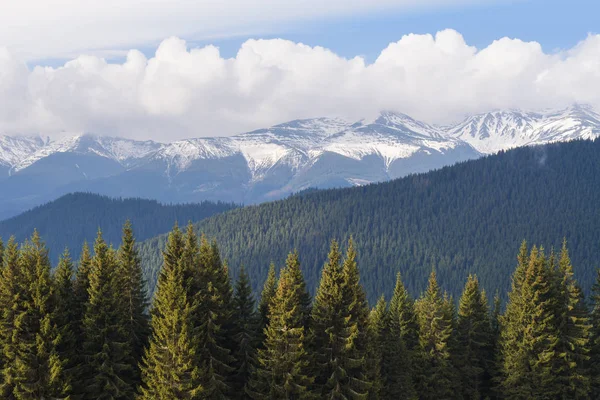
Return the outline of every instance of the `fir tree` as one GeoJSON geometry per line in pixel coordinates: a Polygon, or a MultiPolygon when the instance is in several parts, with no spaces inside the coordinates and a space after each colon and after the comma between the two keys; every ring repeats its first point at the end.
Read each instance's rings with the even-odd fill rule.
{"type": "Polygon", "coordinates": [[[234,301],[234,315],[235,329],[233,338],[235,341],[235,351],[234,356],[236,361],[233,381],[236,386],[236,397],[241,398],[246,398],[246,391],[250,377],[254,372],[257,366],[257,339],[259,322],[259,318],[255,308],[255,301],[252,292],[248,276],[243,266],[241,266],[239,276],[236,282],[234,301]]]}
{"type": "Polygon", "coordinates": [[[600,267],[596,271],[596,279],[593,285],[592,289],[591,304],[592,308],[591,313],[591,321],[592,327],[590,335],[591,342],[590,344],[591,352],[590,371],[592,379],[591,382],[591,398],[595,399],[600,397],[600,267]]]}
{"type": "Polygon", "coordinates": [[[169,236],[166,248],[163,254],[164,262],[151,312],[151,330],[150,343],[143,360],[142,369],[142,383],[140,399],[148,400],[199,399],[202,392],[200,380],[200,362],[198,352],[199,346],[194,330],[195,303],[188,295],[188,288],[185,280],[186,274],[184,265],[181,261],[184,247],[183,235],[176,225],[169,236]]]}
{"type": "Polygon", "coordinates": [[[327,262],[323,269],[319,287],[316,294],[312,311],[312,320],[310,332],[311,349],[314,354],[315,380],[316,391],[324,398],[342,398],[348,396],[348,392],[352,391],[348,368],[353,361],[347,351],[349,345],[352,345],[351,327],[347,324],[349,304],[344,304],[342,265],[342,257],[337,241],[332,241],[327,262]]]}
{"type": "Polygon", "coordinates": [[[253,386],[249,392],[252,398],[277,400],[282,399],[306,399],[312,397],[309,389],[314,379],[308,375],[309,362],[305,344],[305,335],[303,307],[303,300],[306,295],[304,282],[301,275],[299,280],[298,273],[299,267],[296,253],[291,253],[288,257],[285,268],[281,272],[276,293],[271,303],[269,315],[269,324],[266,330],[265,348],[259,350],[259,367],[256,372],[257,376],[254,381],[262,384],[253,386]]]}
{"type": "Polygon", "coordinates": [[[68,249],[65,249],[61,257],[57,268],[54,274],[55,296],[56,301],[55,320],[59,334],[60,334],[57,344],[57,350],[63,364],[63,368],[65,373],[65,386],[71,393],[73,390],[73,385],[77,377],[76,373],[78,366],[78,333],[77,326],[78,320],[76,299],[73,285],[74,269],[72,261],[68,249]]]}
{"type": "Polygon", "coordinates": [[[389,315],[385,299],[382,295],[375,306],[370,312],[369,316],[368,335],[368,354],[367,358],[368,378],[372,384],[368,398],[370,400],[377,400],[382,398],[383,379],[382,374],[383,350],[385,337],[386,319],[389,315]]]}
{"type": "Polygon", "coordinates": [[[122,324],[119,287],[117,269],[117,263],[115,251],[108,247],[99,231],[94,247],[94,255],[91,261],[89,277],[89,300],[86,307],[83,323],[84,337],[83,350],[86,363],[86,369],[83,378],[83,389],[87,398],[102,399],[127,399],[131,397],[134,390],[125,378],[131,374],[131,365],[127,362],[131,354],[126,328],[122,324]]]}
{"type": "Polygon", "coordinates": [[[462,382],[463,398],[468,399],[478,399],[490,396],[492,359],[492,335],[486,296],[484,292],[480,289],[477,277],[470,274],[459,302],[457,329],[457,339],[460,352],[458,362],[459,371],[462,382]]]}
{"type": "Polygon", "coordinates": [[[437,280],[435,272],[431,272],[428,287],[426,291],[416,304],[417,315],[419,324],[420,360],[418,375],[416,379],[417,391],[422,399],[455,399],[458,394],[454,392],[455,384],[452,379],[455,379],[452,362],[451,344],[453,332],[453,322],[449,312],[449,308],[441,293],[437,280]]]}
{"type": "MultiPolygon", "coordinates": [[[[204,397],[214,399],[225,399],[232,394],[231,374],[235,371],[235,361],[231,353],[233,349],[232,328],[232,317],[233,313],[232,298],[232,290],[227,268],[222,263],[216,245],[210,243],[203,235],[200,241],[199,258],[194,267],[195,284],[198,289],[195,295],[197,307],[195,319],[201,347],[199,354],[202,360],[201,376],[204,389],[204,397]]],[[[188,236],[192,234],[188,228],[188,236]]]]}
{"type": "Polygon", "coordinates": [[[264,341],[264,330],[268,325],[269,320],[268,320],[270,304],[277,290],[277,280],[275,264],[271,262],[269,269],[266,281],[265,280],[258,307],[258,311],[260,319],[259,334],[260,343],[259,347],[262,346],[262,342],[264,341]]]}
{"type": "Polygon", "coordinates": [[[554,374],[558,376],[560,389],[559,394],[560,398],[581,399],[588,398],[591,388],[590,375],[587,366],[590,359],[590,337],[591,331],[590,318],[584,301],[583,294],[575,279],[565,239],[560,255],[558,272],[560,280],[559,297],[560,305],[558,318],[559,330],[559,342],[557,346],[557,364],[554,368],[554,374]]]}
{"type": "Polygon", "coordinates": [[[124,329],[129,342],[130,355],[127,361],[130,366],[131,375],[125,378],[131,387],[138,387],[140,378],[138,365],[142,358],[147,342],[149,332],[148,317],[146,313],[147,304],[147,296],[142,268],[133,233],[131,222],[128,220],[123,227],[122,243],[118,251],[118,261],[116,273],[119,294],[118,299],[122,322],[120,323],[124,329]]]}
{"type": "Polygon", "coordinates": [[[17,271],[13,271],[16,253],[10,247],[7,255],[8,263],[5,269],[16,281],[4,283],[21,292],[18,296],[14,296],[7,325],[3,327],[10,336],[5,344],[5,368],[3,372],[7,398],[23,399],[64,397],[68,395],[69,387],[63,371],[63,363],[58,353],[56,346],[60,336],[54,320],[54,290],[50,272],[50,264],[47,251],[36,230],[30,241],[26,242],[16,263],[17,271]]]}
{"type": "Polygon", "coordinates": [[[3,260],[4,248],[4,244],[1,237],[0,238],[0,269],[3,265],[3,260]]]}
{"type": "Polygon", "coordinates": [[[418,334],[419,328],[414,308],[414,301],[404,286],[400,273],[398,273],[396,279],[396,283],[393,295],[390,301],[390,312],[393,318],[398,318],[401,330],[401,334],[408,351],[412,353],[418,350],[419,342],[418,334]]]}
{"type": "Polygon", "coordinates": [[[358,395],[365,396],[368,394],[371,384],[368,379],[368,374],[366,370],[367,331],[369,311],[364,290],[360,283],[360,279],[359,272],[356,260],[357,255],[352,238],[349,238],[348,245],[342,268],[342,301],[345,309],[346,323],[348,330],[348,336],[346,346],[346,356],[349,361],[346,372],[349,378],[351,390],[358,395]]]}

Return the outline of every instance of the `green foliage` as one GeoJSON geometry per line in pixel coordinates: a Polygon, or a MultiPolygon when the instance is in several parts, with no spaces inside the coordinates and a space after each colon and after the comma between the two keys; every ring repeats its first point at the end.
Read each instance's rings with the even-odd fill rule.
{"type": "MultiPolygon", "coordinates": [[[[0,222],[0,236],[14,235],[19,242],[24,241],[35,228],[46,241],[52,261],[56,262],[64,248],[73,249],[73,257],[78,257],[81,244],[84,240],[92,243],[99,228],[103,230],[103,236],[106,242],[117,246],[121,238],[121,227],[129,219],[135,227],[138,240],[146,240],[169,231],[175,221],[186,223],[191,220],[196,221],[236,208],[235,204],[205,202],[194,204],[162,204],[156,201],[138,198],[117,199],[90,193],[72,193],[9,219],[0,222]]],[[[155,283],[157,276],[153,276],[153,283],[155,283]]]]}
{"type": "Polygon", "coordinates": [[[454,392],[455,382],[455,376],[453,363],[452,342],[454,333],[454,324],[451,306],[443,296],[437,281],[436,272],[431,272],[428,288],[416,304],[416,308],[419,327],[420,354],[419,359],[419,372],[416,378],[417,391],[422,399],[456,399],[459,394],[454,392]]]}
{"type": "MultiPolygon", "coordinates": [[[[415,296],[424,291],[432,263],[445,289],[458,299],[469,274],[476,274],[488,293],[499,291],[503,300],[509,288],[515,250],[524,238],[559,249],[563,235],[569,242],[576,274],[586,292],[596,278],[594,268],[600,265],[597,239],[600,235],[600,216],[597,211],[597,200],[600,196],[600,140],[554,144],[542,147],[519,148],[423,174],[419,174],[380,184],[344,189],[318,191],[274,202],[238,209],[209,218],[197,224],[197,229],[218,241],[223,255],[234,267],[244,264],[250,276],[253,289],[259,291],[266,278],[270,260],[281,266],[290,249],[297,249],[302,258],[303,269],[309,291],[315,293],[331,239],[337,238],[344,242],[351,234],[360,253],[357,260],[369,301],[372,305],[383,292],[390,299],[397,273],[401,271],[406,289],[415,296]],[[538,161],[543,154],[545,163],[538,161]]],[[[161,266],[160,253],[166,237],[160,237],[143,243],[141,252],[151,288],[154,282],[151,278],[161,266]]]]}
{"type": "Polygon", "coordinates": [[[248,276],[242,265],[235,287],[235,293],[233,301],[233,319],[235,326],[233,338],[235,345],[234,357],[236,361],[235,366],[235,373],[232,378],[235,386],[235,392],[238,398],[247,398],[246,391],[248,388],[250,377],[255,372],[257,365],[257,351],[259,337],[258,333],[260,322],[260,318],[255,309],[256,304],[250,285],[248,276]]]}
{"type": "Polygon", "coordinates": [[[493,363],[493,345],[492,328],[486,294],[480,289],[478,280],[476,276],[470,275],[468,279],[459,302],[457,327],[458,355],[458,365],[460,376],[462,380],[463,395],[464,399],[476,399],[485,398],[491,395],[493,363]]]}
{"type": "Polygon", "coordinates": [[[89,299],[86,305],[83,322],[83,350],[86,370],[82,378],[85,397],[99,399],[129,399],[135,390],[126,379],[131,373],[131,364],[127,362],[131,354],[131,350],[126,328],[122,323],[122,311],[117,270],[118,266],[117,258],[114,250],[107,245],[99,230],[94,247],[94,255],[91,261],[89,276],[89,299]]]}
{"type": "Polygon", "coordinates": [[[118,324],[123,327],[128,341],[129,352],[127,362],[130,366],[130,375],[126,380],[131,387],[138,387],[140,378],[138,364],[142,356],[147,343],[149,332],[147,309],[148,303],[146,287],[143,277],[142,268],[135,242],[131,222],[127,221],[123,227],[123,235],[120,247],[117,254],[118,263],[115,271],[118,295],[119,316],[123,320],[118,324]]]}
{"type": "Polygon", "coordinates": [[[188,284],[185,280],[186,272],[181,261],[184,245],[182,233],[177,226],[169,235],[169,241],[164,253],[164,265],[159,278],[157,290],[152,307],[151,332],[150,343],[143,360],[142,369],[142,384],[140,399],[150,400],[199,399],[202,392],[200,380],[200,361],[198,357],[199,340],[194,333],[194,308],[196,304],[188,295],[188,284]]]}
{"type": "Polygon", "coordinates": [[[269,313],[269,324],[266,330],[266,336],[264,348],[259,350],[259,364],[254,381],[254,386],[250,388],[249,393],[254,399],[304,399],[311,398],[310,387],[314,379],[308,375],[309,365],[309,359],[306,348],[305,325],[306,318],[303,302],[306,296],[305,285],[299,268],[298,259],[296,253],[290,253],[286,266],[280,273],[277,290],[272,300],[269,313]]]}

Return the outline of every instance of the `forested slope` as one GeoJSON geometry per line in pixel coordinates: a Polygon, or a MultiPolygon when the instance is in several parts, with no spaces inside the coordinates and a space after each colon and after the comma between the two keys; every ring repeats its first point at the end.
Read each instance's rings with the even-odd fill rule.
{"type": "Polygon", "coordinates": [[[31,235],[36,228],[49,249],[51,257],[55,262],[66,247],[70,249],[73,256],[78,257],[84,239],[92,243],[99,228],[103,231],[104,239],[118,247],[121,239],[121,229],[127,218],[132,221],[137,239],[144,240],[169,231],[172,227],[175,221],[185,225],[188,221],[198,221],[235,207],[231,204],[206,202],[194,204],[165,205],[152,200],[132,198],[126,199],[116,199],[89,193],[73,193],[9,219],[0,222],[0,237],[6,240],[13,234],[20,243],[31,235]]]}
{"type": "MultiPolygon", "coordinates": [[[[201,221],[197,226],[200,231],[217,240],[233,274],[244,264],[255,290],[263,283],[271,260],[280,267],[291,248],[299,251],[308,286],[314,292],[331,238],[345,240],[352,234],[358,250],[362,279],[372,303],[380,293],[391,294],[396,273],[401,270],[408,289],[416,295],[423,290],[432,268],[436,270],[440,281],[453,295],[458,295],[469,273],[476,273],[489,294],[497,289],[503,294],[509,286],[510,274],[516,265],[515,252],[523,239],[557,249],[565,237],[568,242],[577,275],[586,290],[594,279],[594,268],[600,265],[600,140],[574,142],[516,149],[428,173],[415,175],[389,182],[354,188],[313,192],[276,202],[239,209],[201,221]]],[[[164,236],[141,243],[141,252],[151,287],[162,261],[160,251],[166,241],[164,236]]]]}

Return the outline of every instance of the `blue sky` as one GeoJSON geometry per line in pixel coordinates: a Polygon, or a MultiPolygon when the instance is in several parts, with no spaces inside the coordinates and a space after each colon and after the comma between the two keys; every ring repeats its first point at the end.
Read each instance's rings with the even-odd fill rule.
{"type": "Polygon", "coordinates": [[[586,103],[600,109],[600,3],[590,0],[422,0],[162,0],[18,0],[0,14],[0,132],[59,134],[63,132],[91,132],[127,137],[165,139],[206,136],[221,136],[255,129],[295,119],[332,116],[355,120],[386,110],[402,112],[426,122],[443,124],[459,120],[470,114],[498,109],[517,108],[532,110],[564,107],[574,103],[586,103]]]}
{"type": "MultiPolygon", "coordinates": [[[[517,0],[515,1],[501,1],[490,4],[430,8],[421,11],[401,12],[369,13],[343,18],[320,18],[309,22],[293,23],[285,27],[280,27],[269,33],[246,35],[224,39],[194,40],[192,36],[186,38],[191,45],[201,46],[211,44],[218,46],[224,57],[233,57],[243,42],[249,38],[282,38],[314,46],[324,46],[345,57],[363,56],[370,62],[374,61],[382,49],[390,43],[399,40],[403,35],[413,33],[422,34],[429,33],[433,34],[441,30],[449,28],[456,30],[465,37],[466,42],[479,48],[484,48],[494,40],[504,37],[516,38],[526,41],[538,41],[547,53],[570,48],[587,37],[588,33],[600,33],[600,2],[592,0],[517,0]]],[[[153,54],[155,45],[141,47],[148,56],[153,54]]]]}

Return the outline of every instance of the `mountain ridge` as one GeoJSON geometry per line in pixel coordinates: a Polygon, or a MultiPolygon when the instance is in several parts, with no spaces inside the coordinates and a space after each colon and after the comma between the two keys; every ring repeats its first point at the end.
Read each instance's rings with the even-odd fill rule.
{"type": "Polygon", "coordinates": [[[515,147],[581,139],[592,139],[600,136],[600,114],[586,106],[574,105],[565,109],[534,112],[507,110],[469,116],[458,124],[445,127],[434,126],[397,112],[383,111],[373,118],[354,121],[325,117],[292,121],[228,137],[193,138],[164,143],[82,134],[56,140],[0,136],[0,219],[75,191],[92,192],[115,197],[142,197],[167,202],[229,201],[242,204],[251,204],[280,199],[290,194],[309,188],[349,187],[385,181],[438,168],[515,147]]]}

